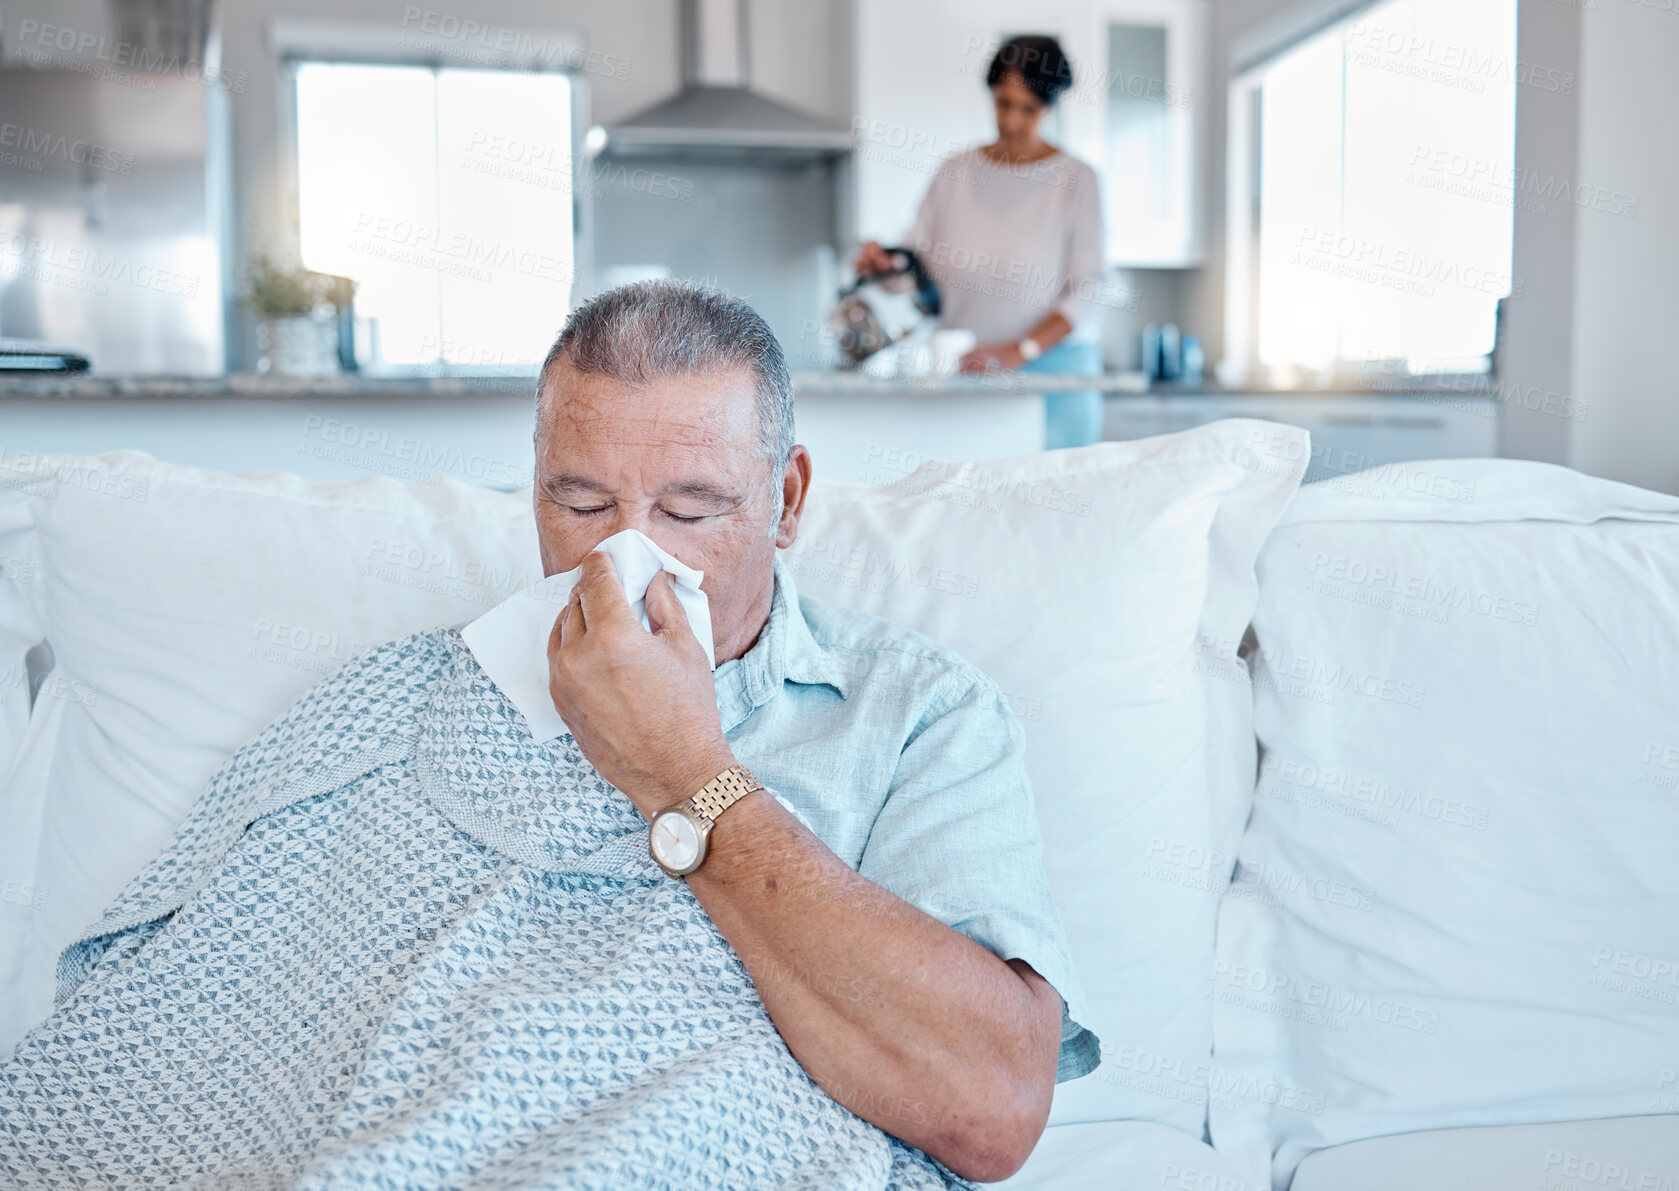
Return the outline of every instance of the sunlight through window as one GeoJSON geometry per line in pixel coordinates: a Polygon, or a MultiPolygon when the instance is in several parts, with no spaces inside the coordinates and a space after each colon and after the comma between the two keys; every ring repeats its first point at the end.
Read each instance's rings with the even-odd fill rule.
{"type": "Polygon", "coordinates": [[[567,313],[574,274],[570,86],[562,75],[305,62],[297,71],[299,206],[304,267],[355,279],[357,315],[376,321],[377,367],[446,366],[452,370],[523,368],[539,363],[567,313]]]}
{"type": "Polygon", "coordinates": [[[1485,371],[1494,340],[1497,301],[1520,294],[1520,279],[1512,276],[1512,209],[1523,197],[1512,165],[1515,92],[1525,66],[1516,60],[1515,0],[1389,0],[1295,47],[1265,68],[1259,97],[1258,358],[1275,373],[1333,374],[1376,364],[1405,371],[1485,371]]]}

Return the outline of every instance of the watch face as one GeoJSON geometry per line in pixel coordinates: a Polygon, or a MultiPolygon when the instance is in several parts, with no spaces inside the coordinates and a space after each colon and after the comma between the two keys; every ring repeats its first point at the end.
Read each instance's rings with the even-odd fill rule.
{"type": "Polygon", "coordinates": [[[667,869],[683,872],[693,867],[700,857],[701,835],[699,826],[689,816],[673,811],[664,811],[655,817],[651,825],[650,848],[655,858],[667,869]]]}

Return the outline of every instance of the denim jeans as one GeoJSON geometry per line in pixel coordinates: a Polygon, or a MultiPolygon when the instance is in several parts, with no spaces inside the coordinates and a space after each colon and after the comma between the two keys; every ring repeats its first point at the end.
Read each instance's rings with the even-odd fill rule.
{"type": "MultiPolygon", "coordinates": [[[[1045,393],[1045,446],[1049,449],[1085,446],[1101,441],[1103,425],[1102,393],[1095,390],[1045,393]]],[[[1023,372],[1098,376],[1103,372],[1100,345],[1089,342],[1070,343],[1064,340],[1047,349],[1035,360],[1020,366],[1023,372]]]]}

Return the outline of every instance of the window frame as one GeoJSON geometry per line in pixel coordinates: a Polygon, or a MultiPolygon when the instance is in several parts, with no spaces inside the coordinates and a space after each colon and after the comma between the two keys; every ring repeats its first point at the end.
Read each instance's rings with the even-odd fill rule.
{"type": "MultiPolygon", "coordinates": [[[[277,187],[283,199],[285,248],[291,259],[301,259],[301,208],[297,78],[300,65],[319,63],[341,65],[409,67],[432,70],[471,70],[554,75],[566,79],[570,110],[570,150],[574,173],[592,165],[593,155],[586,148],[591,125],[590,90],[584,70],[568,66],[546,67],[510,53],[498,56],[464,46],[455,54],[416,51],[400,29],[359,22],[278,18],[270,23],[270,41],[278,52],[277,187]]],[[[536,378],[539,365],[453,364],[440,359],[432,363],[363,366],[360,375],[377,378],[536,378]]],[[[588,293],[593,287],[593,200],[588,186],[572,186],[573,294],[588,293]]],[[[579,33],[563,30],[514,30],[541,43],[564,47],[563,57],[588,61],[586,40],[579,33]]]]}
{"type": "MultiPolygon", "coordinates": [[[[1350,27],[1384,0],[1360,0],[1352,4],[1332,1],[1293,13],[1285,34],[1264,36],[1233,54],[1233,75],[1226,94],[1224,285],[1224,334],[1222,355],[1213,372],[1222,384],[1238,388],[1272,383],[1258,355],[1259,331],[1260,170],[1262,158],[1263,92],[1265,79],[1278,59],[1317,37],[1350,27]]],[[[1485,392],[1495,385],[1506,298],[1498,299],[1493,345],[1479,367],[1411,373],[1398,361],[1337,359],[1331,372],[1319,376],[1315,384],[1293,387],[1342,392],[1399,393],[1424,391],[1485,392]]]]}

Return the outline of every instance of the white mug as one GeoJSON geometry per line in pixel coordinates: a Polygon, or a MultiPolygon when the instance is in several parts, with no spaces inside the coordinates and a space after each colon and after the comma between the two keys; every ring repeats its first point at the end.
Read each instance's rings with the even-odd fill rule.
{"type": "Polygon", "coordinates": [[[956,328],[935,330],[930,337],[931,371],[940,374],[954,374],[958,369],[962,357],[977,345],[977,336],[972,330],[956,328]]]}

